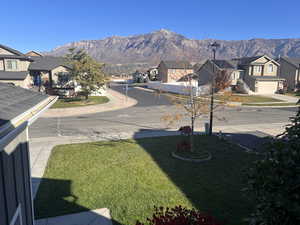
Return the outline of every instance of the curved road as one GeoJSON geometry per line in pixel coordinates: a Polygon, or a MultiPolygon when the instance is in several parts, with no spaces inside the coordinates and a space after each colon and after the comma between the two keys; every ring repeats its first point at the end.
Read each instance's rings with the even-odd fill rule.
{"type": "MultiPolygon", "coordinates": [[[[140,132],[151,131],[159,129],[164,129],[168,126],[160,120],[162,116],[174,111],[174,105],[173,107],[164,95],[158,96],[154,93],[136,88],[129,88],[127,95],[138,100],[138,104],[132,107],[115,111],[105,112],[74,117],[54,118],[39,118],[37,122],[33,124],[30,130],[30,134],[31,138],[46,137],[69,136],[82,136],[93,137],[108,134],[116,134],[130,132],[140,132]]],[[[287,123],[289,117],[295,114],[296,108],[227,108],[214,114],[218,117],[226,117],[226,121],[215,119],[215,126],[226,126],[247,125],[259,128],[260,124],[270,125],[278,123],[287,123]]],[[[203,130],[203,123],[207,121],[207,118],[202,118],[197,121],[196,127],[203,130]]],[[[188,124],[188,120],[185,120],[173,125],[173,128],[178,128],[179,126],[188,124]]],[[[125,94],[125,90],[121,87],[112,87],[115,90],[125,94]]]]}

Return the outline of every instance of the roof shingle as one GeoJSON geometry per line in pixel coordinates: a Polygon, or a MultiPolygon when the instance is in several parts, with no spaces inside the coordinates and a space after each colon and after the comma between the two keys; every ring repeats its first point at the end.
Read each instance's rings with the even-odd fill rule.
{"type": "Polygon", "coordinates": [[[49,71],[54,69],[59,66],[63,66],[69,68],[71,68],[63,57],[45,56],[40,57],[38,56],[31,56],[30,58],[34,60],[35,61],[31,63],[29,67],[29,70],[34,70],[49,71]]]}
{"type": "Polygon", "coordinates": [[[44,95],[38,92],[30,91],[30,90],[15,86],[11,84],[1,83],[0,84],[0,94],[1,92],[0,99],[0,126],[1,126],[25,112],[27,111],[42,101],[48,98],[49,97],[48,95],[44,95]]]}
{"type": "Polygon", "coordinates": [[[28,71],[15,72],[5,71],[0,71],[0,80],[23,80],[27,77],[28,73],[28,71]]]}
{"type": "Polygon", "coordinates": [[[185,61],[162,61],[168,69],[193,69],[193,66],[189,63],[191,62],[185,61]]]}

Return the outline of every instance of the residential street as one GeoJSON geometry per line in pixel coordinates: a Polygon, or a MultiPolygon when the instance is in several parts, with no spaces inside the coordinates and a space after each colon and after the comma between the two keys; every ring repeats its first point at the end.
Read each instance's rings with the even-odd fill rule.
{"type": "MultiPolygon", "coordinates": [[[[137,100],[138,104],[132,107],[120,110],[73,117],[45,118],[40,118],[30,129],[31,138],[68,136],[89,137],[100,137],[112,134],[116,135],[137,132],[143,132],[157,130],[163,130],[167,128],[167,124],[160,120],[162,116],[173,112],[174,108],[165,96],[158,96],[152,92],[138,88],[130,88],[127,95],[137,100]]],[[[296,108],[246,108],[237,107],[233,108],[227,108],[215,113],[216,117],[225,117],[226,121],[215,119],[214,124],[216,128],[223,127],[249,127],[249,130],[260,130],[261,127],[266,127],[270,129],[274,126],[287,123],[290,116],[294,115],[296,108]]],[[[202,118],[197,121],[196,127],[198,131],[203,131],[204,123],[209,120],[206,118],[202,118]]],[[[177,129],[179,126],[188,124],[188,119],[174,125],[169,128],[177,129]]],[[[125,93],[122,87],[113,87],[114,90],[125,93]]]]}

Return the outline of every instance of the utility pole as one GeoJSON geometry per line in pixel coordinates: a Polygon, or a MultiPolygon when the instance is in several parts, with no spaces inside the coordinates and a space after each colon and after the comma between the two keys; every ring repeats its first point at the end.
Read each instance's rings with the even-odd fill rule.
{"type": "MultiPolygon", "coordinates": [[[[213,121],[213,115],[214,99],[214,94],[215,78],[215,69],[214,62],[212,62],[212,68],[213,72],[211,84],[211,96],[210,113],[210,120],[209,133],[210,137],[212,135],[213,121]]],[[[213,59],[215,62],[216,56],[216,51],[219,46],[220,48],[220,44],[215,41],[214,43],[209,46],[212,48],[213,54],[213,59]]]]}

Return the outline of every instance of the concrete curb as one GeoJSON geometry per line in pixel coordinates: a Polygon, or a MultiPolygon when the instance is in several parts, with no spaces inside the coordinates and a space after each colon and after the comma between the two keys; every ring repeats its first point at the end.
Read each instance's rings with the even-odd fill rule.
{"type": "Polygon", "coordinates": [[[300,107],[300,105],[294,105],[296,106],[291,105],[283,106],[275,106],[277,105],[273,106],[259,106],[257,105],[253,106],[245,105],[241,105],[241,107],[246,108],[295,108],[300,107]]]}
{"type": "Polygon", "coordinates": [[[78,107],[69,108],[53,109],[49,109],[40,117],[45,118],[69,117],[76,116],[77,116],[85,114],[95,114],[95,113],[111,111],[127,108],[131,107],[137,104],[137,100],[133,99],[113,90],[110,89],[106,92],[108,92],[108,96],[107,96],[110,100],[109,102],[102,104],[88,106],[78,107]]]}
{"type": "Polygon", "coordinates": [[[212,159],[212,156],[208,151],[209,155],[207,158],[203,159],[191,159],[179,156],[174,152],[171,153],[172,157],[173,157],[180,160],[191,162],[195,163],[199,163],[208,161],[212,159]]]}

